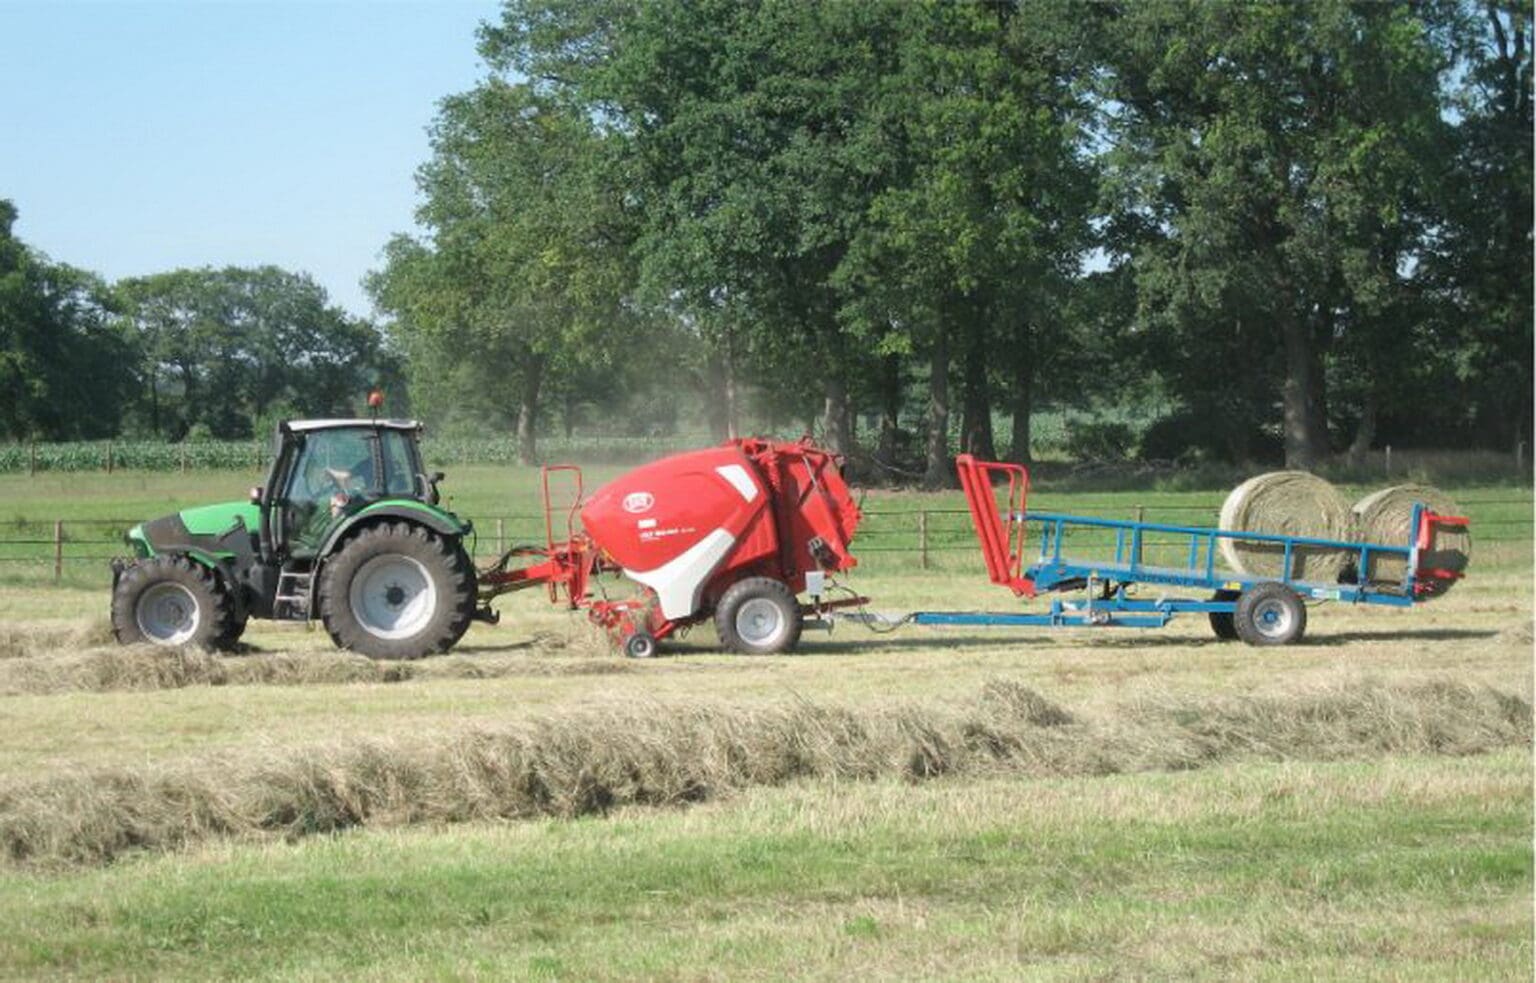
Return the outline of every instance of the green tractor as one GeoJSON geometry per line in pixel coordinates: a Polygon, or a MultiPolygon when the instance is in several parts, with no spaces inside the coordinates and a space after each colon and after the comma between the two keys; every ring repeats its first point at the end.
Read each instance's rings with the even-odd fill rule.
{"type": "Polygon", "coordinates": [[[464,542],[472,526],[438,505],[437,482],[444,476],[424,473],[417,441],[422,427],[413,421],[351,419],[292,421],[279,425],[275,458],[265,484],[252,490],[248,501],[193,508],[133,527],[125,537],[135,556],[113,561],[112,625],[118,642],[229,648],[240,638],[249,618],[322,622],[336,644],[374,658],[411,659],[451,648],[476,616],[491,617],[477,610],[477,575],[464,542]]]}

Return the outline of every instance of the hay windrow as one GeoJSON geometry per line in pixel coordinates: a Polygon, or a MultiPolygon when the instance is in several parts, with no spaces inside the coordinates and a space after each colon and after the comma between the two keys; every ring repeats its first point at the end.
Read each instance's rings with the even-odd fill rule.
{"type": "Polygon", "coordinates": [[[169,648],[150,645],[114,646],[0,660],[0,695],[42,695],[69,692],[149,691],[204,686],[353,684],[358,683],[394,683],[420,679],[484,679],[526,676],[617,674],[636,671],[636,666],[610,653],[607,658],[554,656],[537,649],[531,654],[485,656],[453,655],[415,662],[379,661],[348,651],[249,652],[241,656],[212,653],[195,648],[169,648]]]}
{"type": "MultiPolygon", "coordinates": [[[[1448,494],[1430,486],[1407,484],[1384,489],[1365,496],[1355,503],[1352,512],[1358,536],[1362,541],[1397,545],[1409,543],[1416,532],[1412,527],[1412,514],[1415,503],[1423,503],[1439,514],[1457,516],[1465,514],[1448,494]]],[[[1470,563],[1472,542],[1468,529],[1437,529],[1429,549],[1420,555],[1420,566],[1427,568],[1463,572],[1470,563]]],[[[1375,583],[1401,583],[1406,573],[1406,560],[1398,555],[1373,557],[1365,576],[1368,581],[1375,583]]],[[[1439,594],[1447,590],[1455,581],[1437,581],[1439,594]]]]}
{"type": "MultiPolygon", "coordinates": [[[[1226,498],[1220,513],[1219,525],[1222,530],[1276,534],[1335,540],[1350,540],[1351,518],[1347,502],[1329,481],[1303,471],[1282,471],[1258,475],[1237,486],[1226,498]]],[[[1222,538],[1219,544],[1224,561],[1235,570],[1258,576],[1285,576],[1284,547],[1222,538]]],[[[1330,582],[1336,579],[1352,555],[1348,552],[1318,547],[1297,547],[1293,552],[1291,575],[1303,579],[1330,582]]]]}
{"type": "Polygon", "coordinates": [[[61,652],[74,651],[83,648],[113,644],[110,621],[105,616],[63,624],[53,623],[14,623],[0,624],[0,662],[12,659],[44,657],[61,652]]]}
{"type": "Polygon", "coordinates": [[[45,865],[105,863],[134,850],[168,850],[216,837],[298,837],[348,828],[598,814],[627,805],[678,806],[753,786],[773,786],[803,778],[927,780],[948,775],[1083,776],[1135,771],[1192,769],[1239,759],[1335,759],[1392,754],[1471,754],[1531,743],[1531,705],[1519,695],[1447,681],[1393,686],[1361,681],[1296,694],[1140,701],[1094,716],[1070,712],[1018,682],[998,679],[970,699],[952,703],[927,702],[858,709],[803,700],[761,704],[710,702],[623,704],[536,717],[499,729],[470,729],[396,740],[362,739],[320,746],[235,752],[170,766],[69,771],[0,790],[0,854],[13,863],[45,865]]]}

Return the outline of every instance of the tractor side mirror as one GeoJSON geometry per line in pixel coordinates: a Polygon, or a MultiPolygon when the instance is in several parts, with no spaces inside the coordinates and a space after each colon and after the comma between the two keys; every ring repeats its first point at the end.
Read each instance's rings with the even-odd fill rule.
{"type": "Polygon", "coordinates": [[[249,501],[253,504],[260,504],[262,500],[264,489],[262,486],[252,486],[249,491],[249,501]]]}
{"type": "Polygon", "coordinates": [[[437,471],[427,475],[420,475],[423,485],[423,495],[425,500],[428,504],[437,505],[440,500],[440,494],[436,484],[445,478],[444,472],[437,471]]]}

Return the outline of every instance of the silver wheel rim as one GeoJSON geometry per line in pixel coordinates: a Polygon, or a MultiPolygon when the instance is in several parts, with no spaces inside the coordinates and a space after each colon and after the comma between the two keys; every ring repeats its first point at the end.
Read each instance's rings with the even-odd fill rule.
{"type": "Polygon", "coordinates": [[[1271,598],[1262,601],[1255,605],[1252,619],[1255,628],[1262,637],[1273,639],[1285,637],[1290,631],[1295,620],[1295,616],[1290,606],[1280,599],[1271,598]]]}
{"type": "Polygon", "coordinates": [[[737,610],[734,621],[737,634],[744,642],[755,647],[770,647],[779,641],[787,630],[788,624],[779,606],[769,599],[760,597],[747,600],[737,610]]]}
{"type": "Polygon", "coordinates": [[[367,560],[352,578],[349,590],[349,601],[354,618],[362,629],[375,637],[392,640],[412,637],[425,628],[435,615],[437,599],[432,580],[425,567],[415,559],[400,555],[380,555],[367,560]]]}
{"type": "Polygon", "coordinates": [[[179,645],[188,642],[196,633],[201,622],[202,612],[196,598],[188,587],[178,583],[162,582],[151,586],[140,595],[135,605],[135,620],[140,633],[151,642],[164,645],[179,645]]]}

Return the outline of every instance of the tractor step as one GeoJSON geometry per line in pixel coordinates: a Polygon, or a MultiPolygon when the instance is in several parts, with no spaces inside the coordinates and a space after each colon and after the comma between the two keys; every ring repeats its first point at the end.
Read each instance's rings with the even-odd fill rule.
{"type": "Polygon", "coordinates": [[[282,571],[279,576],[278,588],[274,597],[273,617],[278,620],[308,620],[310,615],[310,594],[313,574],[309,571],[282,571]]]}

